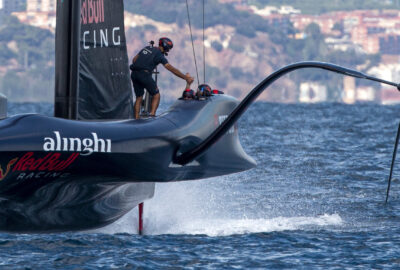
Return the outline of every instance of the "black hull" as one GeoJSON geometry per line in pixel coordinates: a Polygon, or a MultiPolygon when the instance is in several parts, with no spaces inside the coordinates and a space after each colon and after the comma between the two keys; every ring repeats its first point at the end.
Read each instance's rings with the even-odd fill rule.
{"type": "Polygon", "coordinates": [[[214,96],[204,101],[178,101],[165,114],[153,119],[133,120],[106,122],[86,122],[47,117],[39,115],[20,115],[0,121],[0,231],[25,232],[47,232],[85,230],[102,227],[113,222],[142,202],[154,195],[154,182],[164,182],[201,179],[243,171],[255,167],[255,162],[243,151],[238,138],[237,126],[233,128],[217,142],[204,154],[185,166],[174,164],[172,160],[176,153],[188,151],[201,142],[216,129],[238,104],[236,99],[226,96],[214,96]]]}
{"type": "Polygon", "coordinates": [[[45,233],[69,231],[78,231],[99,228],[112,223],[124,215],[140,203],[153,197],[155,183],[136,183],[122,184],[118,183],[94,184],[88,179],[85,184],[81,182],[59,181],[59,180],[36,189],[32,189],[32,192],[25,191],[21,196],[0,200],[0,231],[24,233],[45,233]]]}

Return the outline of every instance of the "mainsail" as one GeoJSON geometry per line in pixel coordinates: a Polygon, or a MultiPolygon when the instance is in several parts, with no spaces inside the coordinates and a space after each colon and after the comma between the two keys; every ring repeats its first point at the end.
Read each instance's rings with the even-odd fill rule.
{"type": "Polygon", "coordinates": [[[133,107],[132,90],[129,75],[129,68],[124,27],[124,9],[123,0],[66,0],[57,2],[56,58],[55,117],[84,120],[99,119],[125,119],[133,117],[133,107]]]}

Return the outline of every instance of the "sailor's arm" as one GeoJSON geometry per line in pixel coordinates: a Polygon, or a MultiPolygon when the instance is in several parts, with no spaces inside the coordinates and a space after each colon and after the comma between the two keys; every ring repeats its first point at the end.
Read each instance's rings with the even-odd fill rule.
{"type": "Polygon", "coordinates": [[[176,68],[171,65],[171,64],[168,63],[164,65],[164,67],[178,77],[183,79],[189,83],[193,82],[193,78],[191,77],[189,73],[188,73],[185,75],[180,71],[176,68]]]}
{"type": "MultiPolygon", "coordinates": [[[[188,80],[186,81],[186,85],[185,90],[188,89],[192,89],[190,87],[194,80],[192,77],[192,80],[188,80]]],[[[191,77],[189,73],[186,73],[185,76],[190,77],[191,77]]]]}

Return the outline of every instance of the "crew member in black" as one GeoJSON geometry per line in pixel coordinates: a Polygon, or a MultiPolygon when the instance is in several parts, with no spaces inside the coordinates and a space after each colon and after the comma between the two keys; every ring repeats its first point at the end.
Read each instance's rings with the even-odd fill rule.
{"type": "Polygon", "coordinates": [[[197,92],[196,94],[199,99],[202,98],[208,97],[212,95],[211,92],[212,91],[210,86],[206,84],[202,84],[198,86],[197,92]]]}
{"type": "Polygon", "coordinates": [[[133,59],[130,68],[132,70],[131,77],[133,84],[136,97],[136,100],[134,108],[135,114],[135,118],[138,119],[140,111],[140,106],[143,99],[144,91],[144,87],[152,97],[150,115],[155,116],[160,100],[160,95],[158,87],[152,77],[152,72],[159,63],[163,64],[165,68],[177,76],[183,79],[188,83],[191,84],[194,80],[189,73],[184,74],[176,68],[172,66],[164,56],[173,48],[173,42],[169,39],[164,37],[159,39],[159,47],[148,46],[142,49],[133,59]]]}

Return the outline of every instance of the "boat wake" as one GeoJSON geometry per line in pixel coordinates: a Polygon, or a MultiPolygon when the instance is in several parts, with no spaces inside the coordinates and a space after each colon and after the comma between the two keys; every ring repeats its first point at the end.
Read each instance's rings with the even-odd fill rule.
{"type": "MultiPolygon", "coordinates": [[[[301,230],[314,229],[317,227],[338,226],[344,223],[339,214],[325,214],[313,216],[297,216],[287,217],[281,216],[269,218],[251,217],[247,217],[245,212],[235,208],[231,200],[222,202],[224,199],[218,196],[220,192],[227,192],[222,190],[209,193],[203,192],[210,189],[210,184],[206,190],[203,185],[208,183],[195,183],[191,182],[191,185],[184,183],[157,184],[155,197],[151,200],[145,203],[144,218],[144,234],[149,235],[166,235],[164,234],[223,236],[242,234],[269,232],[292,230],[301,230]]],[[[97,233],[105,233],[109,234],[122,233],[136,234],[138,226],[138,209],[136,208],[116,222],[104,228],[94,231],[97,233]]]]}
{"type": "MultiPolygon", "coordinates": [[[[329,215],[324,213],[324,215],[313,217],[280,217],[269,219],[216,219],[176,220],[161,220],[155,216],[156,224],[153,216],[152,220],[146,217],[144,221],[147,226],[144,232],[147,235],[155,235],[174,234],[218,236],[227,236],[231,235],[255,233],[271,232],[293,230],[300,230],[317,226],[331,226],[344,224],[341,218],[338,214],[329,215]]],[[[99,230],[96,232],[113,234],[118,233],[124,233],[137,234],[137,215],[131,212],[121,220],[105,228],[99,230]]]]}

